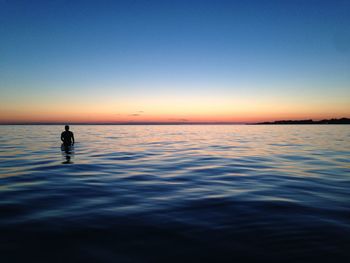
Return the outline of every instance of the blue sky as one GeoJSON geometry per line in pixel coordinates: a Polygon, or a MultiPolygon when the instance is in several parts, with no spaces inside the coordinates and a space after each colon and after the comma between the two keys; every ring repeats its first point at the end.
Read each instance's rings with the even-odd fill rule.
{"type": "MultiPolygon", "coordinates": [[[[112,112],[133,112],[146,108],[156,116],[163,102],[174,98],[186,104],[179,117],[190,116],[193,112],[200,113],[200,107],[191,98],[232,98],[232,104],[240,100],[257,103],[282,101],[292,106],[289,111],[276,105],[275,110],[293,116],[293,107],[305,108],[304,116],[325,116],[324,108],[330,115],[350,114],[350,51],[350,1],[14,1],[0,0],[0,82],[1,100],[0,112],[18,119],[31,117],[20,113],[31,111],[34,104],[33,116],[45,108],[55,112],[59,106],[55,101],[68,99],[69,103],[75,103],[86,110],[93,99],[115,105],[125,105],[123,109],[118,108],[112,112]],[[149,103],[156,104],[161,101],[154,113],[149,103]],[[308,105],[315,107],[308,113],[308,105]]],[[[239,111],[226,112],[235,116],[239,111]]],[[[253,111],[247,108],[244,114],[253,111]]],[[[104,114],[111,110],[112,105],[104,114]]]]}

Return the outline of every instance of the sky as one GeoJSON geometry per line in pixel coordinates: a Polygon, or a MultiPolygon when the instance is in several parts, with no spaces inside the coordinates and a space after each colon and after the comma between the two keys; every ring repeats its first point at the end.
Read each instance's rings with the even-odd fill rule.
{"type": "Polygon", "coordinates": [[[267,121],[285,119],[314,119],[350,117],[350,1],[315,1],[311,0],[297,1],[227,1],[223,0],[131,1],[30,1],[0,0],[0,123],[13,122],[243,122],[267,121]]]}

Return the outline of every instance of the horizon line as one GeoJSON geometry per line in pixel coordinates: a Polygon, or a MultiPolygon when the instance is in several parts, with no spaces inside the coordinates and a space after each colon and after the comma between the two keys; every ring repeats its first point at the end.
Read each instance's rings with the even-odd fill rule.
{"type": "MultiPolygon", "coordinates": [[[[19,122],[13,121],[5,121],[0,123],[0,125],[68,125],[126,125],[241,125],[258,124],[269,123],[267,122],[244,122],[246,121],[239,122],[235,122],[213,121],[186,121],[178,122],[144,121],[132,122],[128,121],[124,122],[120,121],[110,122],[69,122],[40,121],[17,121],[19,122]]],[[[282,120],[275,120],[270,123],[276,122],[283,121],[315,121],[312,119],[307,119],[291,120],[286,119],[282,120]]],[[[333,120],[350,119],[345,117],[340,118],[332,118],[320,120],[321,121],[333,120]]]]}
{"type": "Polygon", "coordinates": [[[151,122],[0,122],[0,125],[68,125],[121,125],[199,125],[203,124],[224,125],[238,125],[251,124],[255,122],[200,122],[155,122],[149,121],[151,122]]]}

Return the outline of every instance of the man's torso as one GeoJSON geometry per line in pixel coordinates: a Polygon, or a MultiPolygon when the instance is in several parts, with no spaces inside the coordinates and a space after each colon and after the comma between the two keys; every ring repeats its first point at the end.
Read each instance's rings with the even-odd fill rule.
{"type": "Polygon", "coordinates": [[[65,145],[70,145],[72,144],[72,140],[73,134],[71,131],[65,131],[63,132],[62,132],[61,136],[63,139],[64,146],[65,145]]]}

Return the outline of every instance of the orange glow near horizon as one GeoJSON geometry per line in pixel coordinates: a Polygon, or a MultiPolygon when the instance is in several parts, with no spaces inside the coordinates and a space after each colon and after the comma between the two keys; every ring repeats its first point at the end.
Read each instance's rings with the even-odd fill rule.
{"type": "Polygon", "coordinates": [[[0,106],[0,123],[33,122],[47,122],[86,123],[90,122],[94,123],[131,122],[249,122],[271,121],[285,119],[312,119],[316,120],[330,118],[334,118],[349,117],[350,111],[345,104],[329,105],[302,104],[290,103],[285,101],[279,102],[274,101],[226,99],[210,98],[161,98],[149,100],[117,101],[110,100],[105,103],[98,101],[94,103],[87,103],[81,102],[66,104],[70,106],[61,107],[60,103],[25,104],[21,104],[21,106],[9,105],[0,106]]]}

